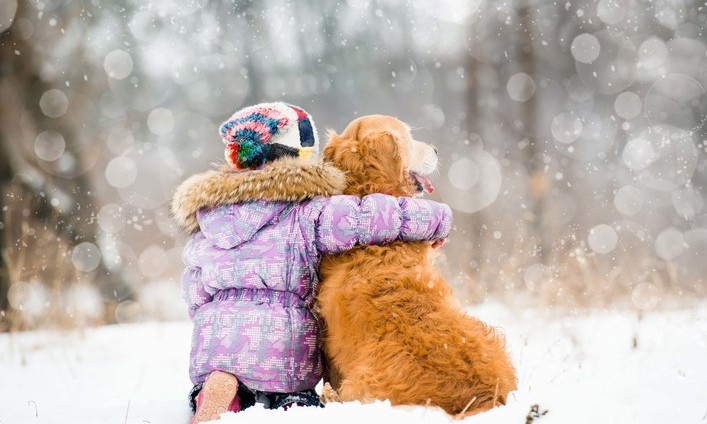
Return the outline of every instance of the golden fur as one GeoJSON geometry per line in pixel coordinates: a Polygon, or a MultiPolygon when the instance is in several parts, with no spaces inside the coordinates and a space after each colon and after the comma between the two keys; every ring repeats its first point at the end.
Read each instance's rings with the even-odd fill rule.
{"type": "MultiPolygon", "coordinates": [[[[360,247],[334,256],[324,257],[320,267],[321,281],[317,299],[319,311],[325,321],[324,346],[331,370],[329,379],[342,401],[388,399],[395,404],[437,405],[456,417],[468,416],[505,403],[509,392],[516,388],[516,375],[505,349],[505,339],[495,329],[464,313],[455,303],[451,289],[433,267],[430,244],[396,242],[388,245],[360,247]]],[[[417,154],[406,125],[392,117],[376,115],[355,119],[340,136],[331,132],[323,157],[347,174],[345,194],[363,195],[375,192],[383,192],[399,196],[415,195],[415,187],[408,173],[417,154]]]]}

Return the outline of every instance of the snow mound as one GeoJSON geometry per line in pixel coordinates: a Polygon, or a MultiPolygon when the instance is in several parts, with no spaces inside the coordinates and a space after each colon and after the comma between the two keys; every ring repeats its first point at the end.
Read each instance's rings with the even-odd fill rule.
{"type": "MultiPolygon", "coordinates": [[[[511,394],[508,405],[465,419],[463,423],[486,424],[532,422],[536,424],[568,423],[699,423],[707,420],[704,390],[707,384],[707,304],[689,309],[638,314],[634,311],[573,311],[565,314],[546,308],[510,308],[497,303],[470,307],[469,313],[501,328],[508,336],[508,345],[518,370],[519,389],[511,394]]],[[[188,322],[121,325],[65,332],[34,332],[0,335],[0,423],[33,424],[121,423],[130,424],[188,423],[191,417],[186,398],[191,385],[187,376],[188,356],[191,326],[188,322]]],[[[323,408],[294,407],[287,411],[273,411],[257,406],[237,414],[227,413],[218,422],[222,424],[261,423],[294,423],[371,422],[442,423],[457,422],[438,409],[419,406],[393,407],[386,400],[368,404],[352,403],[330,404],[323,408]]]]}

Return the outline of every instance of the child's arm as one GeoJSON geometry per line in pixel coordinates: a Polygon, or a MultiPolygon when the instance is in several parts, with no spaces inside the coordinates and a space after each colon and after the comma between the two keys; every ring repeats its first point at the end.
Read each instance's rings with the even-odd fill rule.
{"type": "Polygon", "coordinates": [[[190,237],[182,252],[182,259],[186,266],[181,277],[181,294],[188,306],[189,317],[192,318],[196,310],[205,304],[210,302],[214,296],[211,293],[207,292],[202,281],[201,254],[209,245],[203,234],[198,233],[190,237]]]}
{"type": "Polygon", "coordinates": [[[188,306],[188,314],[190,319],[193,317],[196,310],[207,303],[211,302],[213,296],[206,291],[200,277],[201,269],[193,267],[185,269],[182,275],[181,288],[182,297],[186,302],[188,306]]]}
{"type": "Polygon", "coordinates": [[[335,253],[347,250],[357,245],[383,244],[397,240],[410,241],[439,241],[448,237],[452,222],[452,211],[447,205],[425,199],[399,198],[382,194],[371,194],[361,198],[354,196],[332,196],[323,208],[316,223],[316,242],[318,250],[324,253],[335,253]]]}
{"type": "Polygon", "coordinates": [[[445,240],[449,235],[453,220],[451,208],[445,204],[426,199],[422,199],[405,197],[397,198],[403,212],[402,216],[403,220],[399,239],[405,241],[428,241],[439,242],[445,240]]]}

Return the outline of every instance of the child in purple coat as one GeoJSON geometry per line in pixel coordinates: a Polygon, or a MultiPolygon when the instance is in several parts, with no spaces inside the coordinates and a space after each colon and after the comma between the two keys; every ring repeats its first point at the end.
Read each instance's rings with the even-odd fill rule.
{"type": "Polygon", "coordinates": [[[226,159],[230,167],[193,176],[179,185],[173,200],[172,209],[175,220],[192,235],[182,253],[186,266],[182,280],[182,291],[194,324],[189,374],[193,383],[192,406],[195,410],[194,423],[215,419],[223,412],[240,410],[261,399],[269,408],[287,407],[292,404],[321,405],[314,388],[322,376],[323,359],[317,318],[312,310],[318,279],[318,265],[322,255],[340,252],[359,244],[382,244],[396,240],[413,241],[442,241],[448,236],[452,220],[450,207],[433,201],[373,194],[362,198],[340,194],[345,186],[345,176],[331,165],[309,161],[318,154],[317,134],[311,117],[301,109],[284,103],[271,103],[247,107],[235,113],[219,130],[226,144],[226,159]]]}

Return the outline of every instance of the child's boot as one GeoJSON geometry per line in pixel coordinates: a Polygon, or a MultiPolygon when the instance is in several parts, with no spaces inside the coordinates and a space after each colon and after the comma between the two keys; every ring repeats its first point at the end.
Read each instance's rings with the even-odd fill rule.
{"type": "Polygon", "coordinates": [[[277,394],[272,394],[269,396],[270,400],[270,409],[278,409],[282,408],[286,410],[290,408],[292,405],[303,406],[311,406],[322,407],[324,406],[315,390],[311,389],[303,391],[291,393],[277,394]]]}
{"type": "Polygon", "coordinates": [[[195,424],[218,419],[221,414],[228,411],[237,412],[240,410],[239,400],[237,395],[238,385],[238,381],[235,376],[229,373],[218,371],[213,371],[207,378],[196,398],[196,412],[190,424],[195,424]]]}

